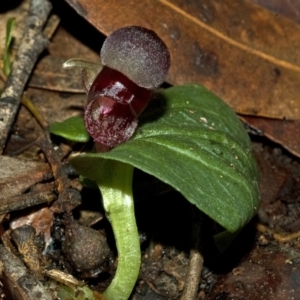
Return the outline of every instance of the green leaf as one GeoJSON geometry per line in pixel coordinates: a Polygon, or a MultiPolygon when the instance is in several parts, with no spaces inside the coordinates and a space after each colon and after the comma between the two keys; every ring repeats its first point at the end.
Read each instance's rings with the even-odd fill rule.
{"type": "Polygon", "coordinates": [[[56,122],[50,125],[49,130],[51,133],[62,137],[75,142],[88,142],[90,138],[90,137],[84,125],[83,119],[80,117],[71,117],[62,122],[56,122]]]}
{"type": "Polygon", "coordinates": [[[7,21],[6,28],[6,37],[4,53],[3,62],[3,71],[6,76],[7,76],[10,74],[11,70],[11,56],[10,56],[12,37],[12,33],[15,22],[15,18],[11,18],[7,21]]]}
{"type": "Polygon", "coordinates": [[[221,100],[203,87],[196,85],[186,85],[174,87],[160,91],[155,96],[151,106],[142,116],[139,129],[135,136],[127,142],[106,153],[97,153],[83,154],[73,157],[70,162],[80,174],[93,180],[98,180],[101,175],[104,160],[109,159],[121,161],[132,165],[158,178],[173,187],[184,195],[187,200],[194,204],[202,211],[229,231],[233,232],[238,230],[242,227],[253,217],[257,210],[259,202],[258,179],[256,164],[251,152],[251,144],[249,138],[236,114],[221,100]]]}

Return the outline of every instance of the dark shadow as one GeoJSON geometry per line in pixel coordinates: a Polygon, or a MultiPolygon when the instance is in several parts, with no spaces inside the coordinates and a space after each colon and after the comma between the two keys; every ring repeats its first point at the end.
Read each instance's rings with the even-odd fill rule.
{"type": "Polygon", "coordinates": [[[1,1],[0,10],[0,14],[3,14],[18,7],[24,0],[10,0],[8,1],[1,1]]]}
{"type": "MultiPolygon", "coordinates": [[[[205,238],[206,244],[203,250],[203,254],[205,259],[205,266],[214,272],[218,274],[225,274],[229,272],[241,262],[251,251],[255,246],[255,240],[256,230],[253,224],[256,221],[252,221],[247,225],[246,225],[234,240],[230,246],[222,254],[218,251],[215,245],[212,235],[205,238]]],[[[212,225],[209,226],[209,222],[211,225],[213,222],[212,220],[208,220],[207,228],[210,228],[212,225]]]]}
{"type": "Polygon", "coordinates": [[[188,251],[190,244],[190,240],[191,224],[190,220],[191,212],[191,207],[189,202],[178,192],[168,185],[160,181],[154,177],[143,172],[135,168],[134,177],[134,183],[133,187],[135,203],[135,207],[137,222],[140,233],[144,234],[147,238],[146,242],[142,245],[146,248],[151,241],[155,241],[167,246],[175,247],[179,250],[188,251]]]}
{"type": "Polygon", "coordinates": [[[275,149],[272,151],[276,151],[278,156],[282,155],[287,157],[297,162],[298,163],[300,163],[300,158],[288,151],[288,150],[278,143],[274,141],[273,141],[266,137],[261,135],[258,135],[250,134],[251,141],[255,143],[259,143],[263,145],[263,147],[268,147],[271,149],[275,149]]]}
{"type": "MultiPolygon", "coordinates": [[[[142,245],[145,250],[151,241],[157,242],[165,246],[174,247],[180,251],[184,251],[188,253],[192,244],[192,205],[178,192],[168,185],[160,181],[154,177],[136,169],[134,175],[134,194],[136,215],[139,231],[147,237],[147,241],[142,245]]],[[[206,267],[218,274],[228,272],[242,260],[250,251],[255,244],[255,228],[252,222],[245,227],[225,252],[220,253],[216,246],[213,237],[215,233],[220,232],[221,227],[203,213],[202,221],[201,244],[200,243],[201,252],[204,257],[206,267]]]]}
{"type": "Polygon", "coordinates": [[[77,39],[81,41],[82,43],[86,45],[92,50],[100,54],[100,49],[103,42],[106,37],[102,34],[94,27],[89,23],[84,18],[77,14],[77,12],[64,1],[58,0],[52,0],[51,2],[53,6],[53,13],[57,14],[61,19],[60,25],[68,32],[77,39]]]}
{"type": "Polygon", "coordinates": [[[166,112],[169,104],[167,99],[161,94],[159,90],[157,90],[152,94],[151,99],[147,107],[144,112],[143,112],[139,118],[139,126],[141,126],[146,123],[150,123],[155,121],[162,117],[166,112]]]}

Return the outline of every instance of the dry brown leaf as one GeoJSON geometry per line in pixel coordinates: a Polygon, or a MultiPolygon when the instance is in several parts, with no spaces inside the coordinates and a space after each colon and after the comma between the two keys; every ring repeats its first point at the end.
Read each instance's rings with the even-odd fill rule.
{"type": "Polygon", "coordinates": [[[66,60],[66,59],[55,57],[50,55],[43,58],[38,64],[30,80],[29,85],[30,87],[34,87],[44,89],[65,92],[80,93],[84,93],[84,91],[80,80],[81,76],[80,69],[63,69],[62,65],[66,60]]]}
{"type": "Polygon", "coordinates": [[[274,203],[278,197],[280,190],[284,184],[287,179],[287,171],[279,166],[281,165],[275,163],[266,153],[262,145],[258,143],[253,143],[253,153],[257,162],[258,167],[260,175],[260,188],[261,204],[260,208],[264,208],[271,203],[274,203]]]}
{"type": "MultiPolygon", "coordinates": [[[[79,68],[63,69],[62,64],[67,60],[73,57],[82,58],[96,62],[100,62],[100,58],[99,53],[94,52],[87,46],[73,36],[67,31],[61,27],[60,27],[53,38],[48,48],[50,55],[44,57],[39,61],[35,70],[29,82],[29,86],[39,88],[58,91],[77,93],[85,93],[81,84],[81,76],[79,68]],[[68,47],[65,45],[72,45],[72,47],[68,47]]],[[[72,21],[79,23],[77,19],[72,21]]]]}
{"type": "Polygon", "coordinates": [[[24,225],[31,225],[35,230],[37,235],[41,234],[40,233],[44,236],[44,240],[46,244],[45,249],[50,244],[52,240],[51,235],[51,229],[53,225],[54,220],[54,216],[53,212],[50,208],[46,207],[42,207],[44,208],[33,209],[26,214],[18,217],[10,222],[10,228],[13,229],[20,227],[24,225]]]}
{"type": "Polygon", "coordinates": [[[248,2],[252,2],[264,7],[269,10],[274,11],[274,12],[282,15],[298,23],[300,23],[300,1],[298,0],[247,0],[248,2]]]}
{"type": "Polygon", "coordinates": [[[73,94],[57,93],[52,91],[35,89],[30,88],[27,92],[27,94],[38,108],[49,124],[62,121],[70,117],[75,116],[82,114],[82,108],[84,107],[86,100],[84,96],[80,94],[73,94]]]}
{"type": "Polygon", "coordinates": [[[121,0],[116,1],[92,0],[66,0],[70,5],[100,31],[107,34],[118,28],[133,24],[151,28],[157,32],[167,44],[171,52],[172,64],[169,80],[173,84],[181,84],[191,82],[201,83],[218,95],[233,107],[236,111],[244,114],[266,116],[276,118],[300,119],[300,87],[298,83],[300,70],[300,26],[287,19],[246,1],[214,0],[205,3],[195,0],[147,0],[143,1],[133,0],[129,1],[121,0]]]}
{"type": "Polygon", "coordinates": [[[291,121],[271,119],[254,117],[247,116],[243,116],[242,119],[252,127],[262,132],[262,134],[271,140],[281,145],[294,155],[300,157],[300,141],[299,137],[300,131],[300,121],[291,121]]]}
{"type": "Polygon", "coordinates": [[[18,195],[22,193],[30,187],[35,184],[42,181],[52,177],[50,169],[48,165],[49,164],[32,161],[28,161],[10,157],[6,156],[0,156],[0,164],[1,168],[0,177],[0,191],[1,189],[0,199],[12,197],[18,195]]]}

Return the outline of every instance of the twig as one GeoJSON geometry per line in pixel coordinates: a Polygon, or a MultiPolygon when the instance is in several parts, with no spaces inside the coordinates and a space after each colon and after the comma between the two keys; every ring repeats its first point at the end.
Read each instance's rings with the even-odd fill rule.
{"type": "Polygon", "coordinates": [[[22,95],[21,102],[28,110],[34,117],[39,124],[44,130],[48,125],[48,124],[44,118],[43,116],[38,109],[34,104],[27,96],[25,93],[22,95]]]}
{"type": "Polygon", "coordinates": [[[81,197],[79,191],[71,187],[71,183],[68,177],[67,171],[63,166],[61,161],[63,157],[59,149],[55,150],[50,140],[50,137],[46,131],[45,134],[38,139],[37,142],[38,145],[42,150],[47,160],[51,167],[56,184],[58,195],[59,193],[58,199],[55,203],[56,205],[51,207],[58,212],[69,212],[81,203],[81,197]]]}
{"type": "Polygon", "coordinates": [[[285,243],[290,242],[295,239],[300,237],[300,231],[286,234],[280,234],[276,233],[269,228],[262,224],[257,224],[256,227],[258,231],[264,233],[268,233],[272,234],[273,238],[279,242],[285,243]]]}
{"type": "Polygon", "coordinates": [[[202,226],[202,216],[196,207],[192,207],[192,248],[190,251],[190,257],[189,268],[188,273],[186,278],[184,290],[181,296],[180,300],[192,300],[196,299],[196,296],[198,289],[201,277],[201,273],[203,268],[203,257],[200,251],[201,230],[202,226]]]}
{"type": "Polygon", "coordinates": [[[27,269],[20,260],[20,259],[7,250],[3,245],[0,245],[0,251],[1,273],[1,279],[8,283],[7,286],[7,290],[12,294],[7,299],[32,299],[49,300],[53,299],[48,291],[44,287],[40,281],[39,281],[27,271],[27,269]]]}
{"type": "Polygon", "coordinates": [[[20,45],[18,51],[15,61],[13,63],[12,70],[4,87],[0,101],[0,154],[2,153],[9,133],[19,107],[22,93],[39,55],[48,46],[48,40],[44,36],[42,31],[52,7],[48,0],[31,0],[31,5],[29,15],[27,21],[24,35],[20,45]]]}
{"type": "Polygon", "coordinates": [[[23,261],[27,267],[31,270],[34,276],[39,280],[43,280],[42,270],[42,266],[40,258],[41,254],[41,250],[38,246],[36,238],[37,233],[34,227],[25,223],[24,225],[18,227],[14,229],[10,232],[10,236],[13,241],[17,247],[19,252],[23,257],[23,261]]]}
{"type": "Polygon", "coordinates": [[[51,39],[57,29],[60,22],[60,18],[57,15],[53,14],[48,18],[47,24],[43,32],[45,36],[47,39],[51,39]]]}
{"type": "Polygon", "coordinates": [[[62,154],[58,148],[55,150],[50,140],[50,138],[46,132],[45,133],[45,134],[40,137],[36,142],[43,152],[52,170],[54,178],[55,178],[57,187],[57,190],[59,193],[64,189],[70,186],[69,179],[66,172],[65,171],[62,167],[62,165],[61,161],[63,157],[62,154]]]}
{"type": "Polygon", "coordinates": [[[57,195],[54,192],[50,191],[43,191],[38,193],[34,192],[30,192],[22,195],[4,199],[1,200],[0,205],[0,214],[6,213],[31,207],[41,204],[47,203],[51,203],[53,201],[57,199],[57,195]]]}

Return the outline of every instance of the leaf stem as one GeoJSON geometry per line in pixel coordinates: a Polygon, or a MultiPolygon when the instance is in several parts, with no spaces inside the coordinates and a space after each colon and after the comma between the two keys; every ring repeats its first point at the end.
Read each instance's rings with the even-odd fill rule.
{"type": "Polygon", "coordinates": [[[104,297],[108,300],[127,300],[131,293],[136,282],[139,273],[141,257],[138,231],[136,224],[132,191],[132,184],[133,168],[131,165],[116,161],[110,160],[105,161],[105,168],[106,172],[104,177],[98,185],[103,197],[103,205],[109,220],[112,226],[116,242],[118,253],[118,266],[115,276],[110,285],[104,293],[104,297]]]}

